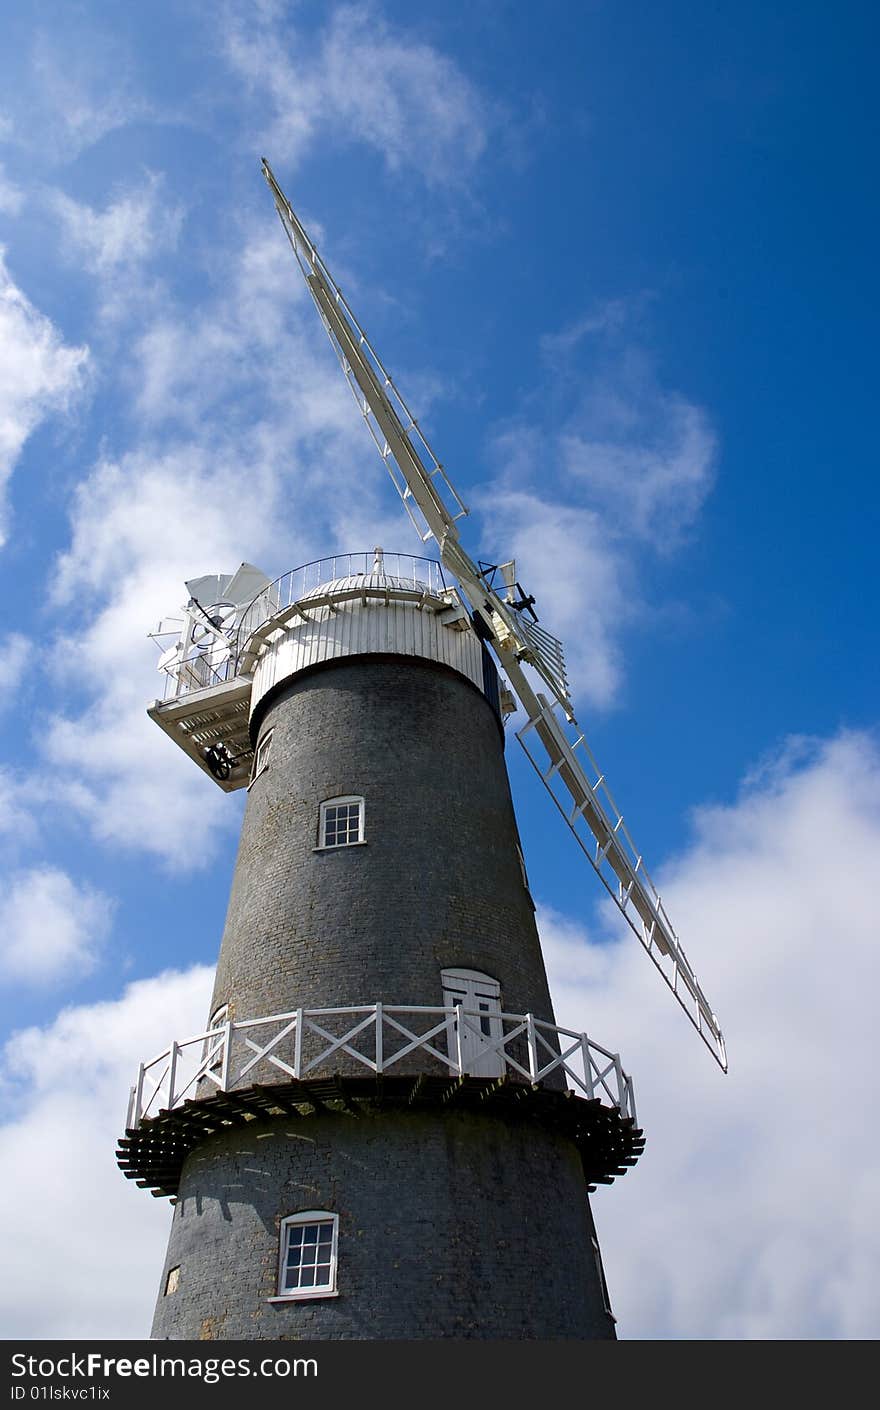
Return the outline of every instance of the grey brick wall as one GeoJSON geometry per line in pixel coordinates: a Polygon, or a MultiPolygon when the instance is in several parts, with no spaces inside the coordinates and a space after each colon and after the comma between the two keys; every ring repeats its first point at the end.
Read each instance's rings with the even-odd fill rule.
{"type": "Polygon", "coordinates": [[[497,718],[483,696],[462,677],[427,662],[359,657],[296,679],[269,707],[259,733],[274,730],[269,766],[250,788],[211,1009],[228,1002],[235,1020],[301,1008],[360,1004],[442,1004],[441,969],[464,966],[500,980],[504,1009],[552,1020],[551,1005],[532,907],[516,854],[517,835],[497,718]],[[365,796],[367,845],[316,853],[319,804],[325,798],[347,794],[365,796]]]}
{"type": "Polygon", "coordinates": [[[530,1123],[516,1124],[478,1114],[420,1112],[361,1117],[327,1115],[296,1123],[280,1121],[214,1136],[188,1158],[176,1208],[152,1335],[158,1339],[261,1339],[614,1338],[614,1321],[605,1313],[591,1245],[592,1224],[579,1160],[571,1143],[530,1123]],[[275,1304],[281,1218],[311,1207],[339,1214],[338,1297],[275,1304]],[[167,1273],[172,1266],[181,1268],[178,1290],[164,1296],[167,1273]]]}

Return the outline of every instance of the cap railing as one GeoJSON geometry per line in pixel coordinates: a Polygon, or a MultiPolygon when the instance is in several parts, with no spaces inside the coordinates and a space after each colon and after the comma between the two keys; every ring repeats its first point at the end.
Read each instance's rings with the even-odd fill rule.
{"type": "Polygon", "coordinates": [[[369,1006],[292,1010],[285,1013],[238,1022],[231,1021],[172,1044],[150,1062],[140,1065],[135,1086],[131,1090],[126,1124],[128,1129],[191,1100],[249,1082],[306,1079],[342,1053],[375,1076],[403,1070],[397,1065],[417,1052],[430,1059],[425,1069],[463,1078],[494,1057],[498,1069],[531,1084],[540,1084],[553,1074],[562,1074],[573,1092],[617,1109],[623,1117],[636,1121],[632,1080],[623,1070],[619,1057],[585,1035],[524,1014],[490,1014],[490,1034],[485,1033],[486,1013],[455,1007],[389,1006],[379,1002],[369,1006]]]}
{"type": "Polygon", "coordinates": [[[250,636],[268,621],[325,584],[336,580],[361,577],[374,580],[382,576],[415,582],[435,596],[447,590],[442,567],[438,561],[418,556],[381,551],[372,550],[367,552],[341,554],[317,560],[290,570],[261,591],[247,607],[237,628],[236,657],[240,655],[250,636]]]}
{"type": "Polygon", "coordinates": [[[448,590],[441,564],[436,560],[408,554],[371,550],[366,552],[339,554],[314,561],[290,570],[265,587],[246,607],[224,657],[216,659],[223,645],[216,637],[193,649],[185,660],[174,660],[165,665],[164,703],[235,679],[241,666],[241,658],[248,641],[259,628],[326,584],[341,579],[364,580],[379,597],[382,580],[389,578],[415,584],[430,596],[439,597],[448,590]]]}

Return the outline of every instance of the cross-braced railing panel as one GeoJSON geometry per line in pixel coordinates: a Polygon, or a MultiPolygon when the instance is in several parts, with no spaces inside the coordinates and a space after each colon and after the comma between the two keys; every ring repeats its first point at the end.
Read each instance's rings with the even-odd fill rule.
{"type": "Polygon", "coordinates": [[[452,1076],[512,1076],[534,1085],[563,1080],[577,1094],[610,1105],[635,1122],[636,1116],[631,1079],[623,1071],[619,1057],[584,1035],[527,1015],[492,1014],[492,1032],[485,1033],[485,1014],[461,1007],[387,1006],[380,1002],[371,1006],[300,1010],[223,1025],[174,1043],[150,1062],[141,1065],[129,1100],[128,1129],[193,1099],[249,1083],[306,1078],[348,1059],[346,1066],[379,1075],[413,1070],[413,1063],[427,1072],[441,1071],[452,1076]]]}

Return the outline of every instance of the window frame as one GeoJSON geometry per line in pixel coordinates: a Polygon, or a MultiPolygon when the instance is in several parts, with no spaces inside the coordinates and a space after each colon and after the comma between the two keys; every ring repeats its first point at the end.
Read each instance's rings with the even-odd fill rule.
{"type": "MultiPolygon", "coordinates": [[[[221,1034],[230,1017],[230,1007],[227,1001],[216,1008],[209,1019],[208,1028],[208,1033],[221,1034]]],[[[221,1044],[219,1054],[208,1066],[207,1071],[217,1073],[221,1071],[223,1064],[223,1049],[221,1044]]],[[[210,1036],[205,1039],[202,1059],[205,1063],[212,1051],[212,1040],[210,1036]]]]}
{"type": "Polygon", "coordinates": [[[274,731],[274,725],[259,739],[255,752],[252,772],[248,788],[265,772],[269,765],[269,758],[271,754],[274,731]]]}
{"type": "Polygon", "coordinates": [[[617,1320],[611,1306],[610,1297],[605,1276],[603,1262],[597,1237],[594,1232],[591,1236],[591,1244],[602,1297],[604,1311],[615,1324],[617,1320]]]}
{"type": "Polygon", "coordinates": [[[338,1239],[339,1215],[330,1210],[305,1210],[283,1217],[279,1227],[279,1253],[276,1294],[267,1300],[271,1302],[286,1302],[319,1299],[338,1296],[337,1278],[338,1268],[338,1239]],[[292,1229],[309,1225],[318,1225],[330,1223],[332,1228],[329,1281],[319,1286],[294,1288],[285,1290],[284,1285],[290,1241],[289,1234],[292,1229]]]}
{"type": "Polygon", "coordinates": [[[314,850],[318,851],[331,850],[342,850],[348,847],[365,845],[365,799],[363,795],[339,795],[324,800],[319,804],[318,843],[314,850]],[[330,808],[346,805],[350,806],[354,804],[358,805],[358,836],[351,841],[327,843],[327,813],[330,808]]]}

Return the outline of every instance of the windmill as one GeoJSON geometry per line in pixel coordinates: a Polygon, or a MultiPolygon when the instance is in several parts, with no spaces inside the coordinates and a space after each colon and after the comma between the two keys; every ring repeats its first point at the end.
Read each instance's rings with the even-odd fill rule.
{"type": "Polygon", "coordinates": [[[625,1173],[644,1149],[631,1082],[617,1053],[555,1021],[504,760],[505,722],[520,706],[525,719],[515,733],[587,859],[715,1059],[726,1068],[723,1036],[605,780],[577,724],[561,644],[540,622],[513,562],[474,562],[459,542],[464,504],[264,161],[278,214],[355,398],[423,546],[432,541],[437,559],[375,550],[317,560],[271,580],[253,565],[190,580],[180,618],[159,623],[165,692],[147,713],[202,771],[226,792],[247,788],[248,798],[207,1025],[139,1066],[117,1155],[124,1174],[175,1205],[153,1328],[156,1339],[614,1338],[615,1325],[587,1194],[625,1173]]]}

